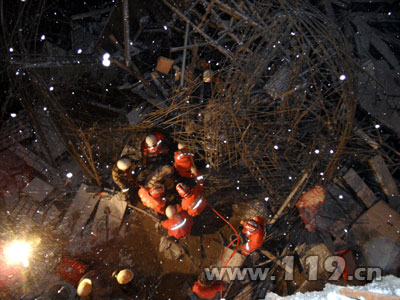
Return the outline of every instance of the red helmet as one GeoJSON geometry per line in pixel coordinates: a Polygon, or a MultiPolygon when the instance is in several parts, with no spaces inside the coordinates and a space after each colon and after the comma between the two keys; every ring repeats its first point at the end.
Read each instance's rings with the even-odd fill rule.
{"type": "Polygon", "coordinates": [[[191,190],[192,189],[188,186],[182,183],[179,183],[176,185],[176,189],[178,193],[181,197],[185,197],[188,196],[191,190]]]}
{"type": "Polygon", "coordinates": [[[161,197],[164,194],[165,190],[163,185],[155,187],[153,187],[149,189],[149,193],[152,197],[157,198],[161,197]]]}

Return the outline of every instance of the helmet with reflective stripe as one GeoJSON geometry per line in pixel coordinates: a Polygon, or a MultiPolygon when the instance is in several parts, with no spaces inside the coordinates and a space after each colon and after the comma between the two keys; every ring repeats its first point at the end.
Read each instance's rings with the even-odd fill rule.
{"type": "Polygon", "coordinates": [[[149,147],[153,147],[155,146],[157,142],[157,138],[153,135],[151,134],[152,135],[148,135],[145,140],[146,145],[149,147]]]}

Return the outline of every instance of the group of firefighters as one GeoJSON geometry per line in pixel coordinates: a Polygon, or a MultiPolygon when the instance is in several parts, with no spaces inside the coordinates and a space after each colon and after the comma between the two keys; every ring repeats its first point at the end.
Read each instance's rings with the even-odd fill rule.
{"type": "MultiPolygon", "coordinates": [[[[168,219],[161,221],[161,226],[168,230],[169,236],[179,239],[184,238],[190,234],[194,222],[193,218],[200,215],[206,207],[207,203],[203,195],[204,191],[204,177],[198,170],[194,162],[194,155],[186,145],[179,143],[173,157],[169,157],[170,149],[168,142],[164,134],[159,132],[153,132],[144,139],[141,145],[142,165],[137,167],[130,158],[122,158],[117,161],[112,170],[112,175],[115,183],[120,187],[123,200],[128,201],[132,198],[132,192],[137,190],[134,185],[138,186],[138,195],[143,205],[151,209],[161,217],[165,215],[168,219]],[[176,186],[174,177],[178,180],[176,186]],[[167,206],[167,202],[173,203],[167,206]],[[176,199],[178,194],[180,199],[176,199]],[[189,186],[194,184],[194,187],[189,186]]],[[[240,248],[242,255],[248,255],[260,247],[264,240],[264,222],[259,216],[250,219],[242,220],[243,233],[248,241],[240,248]]],[[[221,281],[208,281],[203,273],[191,289],[201,299],[212,299],[220,292],[225,291],[225,284],[221,281]]]]}

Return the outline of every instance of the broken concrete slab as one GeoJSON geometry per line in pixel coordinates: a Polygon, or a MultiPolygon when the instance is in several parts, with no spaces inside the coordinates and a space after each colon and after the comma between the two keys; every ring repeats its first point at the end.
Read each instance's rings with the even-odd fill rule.
{"type": "Polygon", "coordinates": [[[18,156],[23,159],[26,163],[34,169],[39,172],[47,178],[54,186],[59,187],[63,187],[65,182],[60,178],[57,170],[46,162],[33,152],[27,148],[18,143],[17,143],[11,147],[10,146],[10,150],[14,152],[18,156]]]}
{"type": "Polygon", "coordinates": [[[357,195],[357,196],[365,205],[368,209],[371,206],[378,200],[374,193],[369,188],[357,173],[352,169],[350,169],[343,177],[343,178],[348,185],[352,188],[357,195]]]}
{"type": "Polygon", "coordinates": [[[82,184],[79,189],[73,201],[63,219],[58,229],[59,230],[66,235],[74,235],[80,233],[83,229],[99,200],[99,197],[95,195],[86,192],[87,184],[82,184]]]}
{"type": "Polygon", "coordinates": [[[351,236],[361,249],[365,262],[365,266],[378,267],[387,272],[396,272],[400,266],[400,243],[399,239],[400,227],[400,217],[398,213],[392,209],[382,200],[375,204],[356,221],[351,228],[350,232],[351,236]]]}
{"type": "Polygon", "coordinates": [[[185,252],[183,248],[180,245],[176,243],[171,239],[167,237],[163,236],[160,240],[159,251],[165,258],[173,260],[177,260],[183,256],[185,252]]]}
{"type": "Polygon", "coordinates": [[[384,61],[374,61],[368,60],[363,66],[366,73],[360,74],[359,89],[360,106],[383,124],[394,131],[400,136],[400,130],[398,124],[400,124],[400,115],[396,110],[392,109],[393,103],[395,97],[389,97],[388,94],[394,95],[400,90],[400,86],[392,81],[396,76],[394,71],[390,69],[389,65],[384,61]],[[384,85],[384,90],[377,84],[374,78],[376,78],[384,85]],[[372,79],[368,74],[374,77],[372,79]],[[383,77],[385,80],[381,81],[383,77]]]}
{"type": "Polygon", "coordinates": [[[308,274],[308,280],[324,279],[326,280],[329,278],[330,274],[325,271],[325,262],[328,258],[332,257],[333,254],[324,243],[322,243],[315,245],[309,245],[303,244],[298,247],[296,251],[299,255],[300,261],[304,269],[308,274]]]}
{"type": "Polygon", "coordinates": [[[337,239],[339,239],[344,236],[353,222],[360,216],[363,211],[362,205],[343,189],[335,184],[332,184],[326,187],[328,193],[324,202],[318,211],[315,215],[315,219],[316,225],[319,230],[328,232],[337,239]]]}
{"type": "Polygon", "coordinates": [[[400,196],[398,188],[383,158],[379,155],[378,155],[369,160],[370,166],[374,173],[380,186],[384,193],[387,197],[390,205],[393,209],[398,210],[400,209],[400,196]]]}
{"type": "Polygon", "coordinates": [[[150,106],[149,108],[145,103],[142,103],[142,104],[138,106],[132,110],[127,114],[126,113],[126,117],[131,125],[136,125],[140,123],[144,118],[146,114],[151,112],[153,110],[150,106]]]}
{"type": "Polygon", "coordinates": [[[106,197],[101,199],[98,207],[96,213],[91,229],[91,235],[89,238],[87,247],[90,248],[94,247],[94,246],[103,244],[117,236],[121,225],[122,219],[125,213],[127,205],[127,201],[122,201],[120,193],[115,195],[110,198],[106,197]]]}
{"type": "Polygon", "coordinates": [[[47,198],[54,190],[54,187],[37,177],[36,177],[22,190],[28,197],[37,202],[41,202],[47,198]]]}
{"type": "Polygon", "coordinates": [[[46,213],[42,224],[45,226],[50,225],[57,223],[57,220],[58,222],[60,218],[62,213],[53,205],[48,209],[46,213]]]}
{"type": "MultiPolygon", "coordinates": [[[[67,149],[61,136],[47,111],[46,106],[42,109],[35,109],[35,116],[38,123],[45,136],[47,145],[49,145],[50,154],[52,159],[55,159],[67,151],[67,149]]],[[[36,147],[35,151],[38,153],[44,152],[42,150],[42,145],[39,143],[32,144],[36,147]]]]}
{"type": "Polygon", "coordinates": [[[3,123],[1,127],[0,134],[0,150],[5,149],[16,143],[20,142],[32,136],[33,131],[32,127],[28,122],[24,114],[17,114],[16,117],[3,123]]]}

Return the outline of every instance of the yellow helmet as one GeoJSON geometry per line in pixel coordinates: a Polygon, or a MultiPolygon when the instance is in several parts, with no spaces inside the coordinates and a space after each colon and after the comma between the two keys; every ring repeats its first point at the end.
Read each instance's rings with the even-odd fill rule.
{"type": "Polygon", "coordinates": [[[122,171],[126,171],[127,169],[131,167],[132,163],[131,159],[127,158],[123,158],[117,161],[117,168],[122,171]]]}
{"type": "Polygon", "coordinates": [[[165,212],[166,216],[170,219],[171,218],[175,215],[177,211],[175,206],[174,205],[170,205],[166,208],[165,212]]]}
{"type": "Polygon", "coordinates": [[[119,284],[123,285],[129,283],[133,278],[133,272],[129,269],[123,269],[125,270],[121,270],[116,276],[116,278],[119,284]]]}
{"type": "Polygon", "coordinates": [[[78,296],[82,297],[86,297],[87,296],[91,293],[92,287],[92,282],[90,279],[86,278],[79,283],[79,284],[77,288],[77,292],[78,296]]]}
{"type": "Polygon", "coordinates": [[[146,145],[149,147],[154,147],[156,145],[157,141],[156,137],[155,136],[151,134],[152,135],[148,135],[145,140],[146,145]]]}

